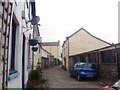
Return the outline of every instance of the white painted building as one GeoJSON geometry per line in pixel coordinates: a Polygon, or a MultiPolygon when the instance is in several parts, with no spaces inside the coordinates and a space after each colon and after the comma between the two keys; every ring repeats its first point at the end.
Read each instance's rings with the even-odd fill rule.
{"type": "Polygon", "coordinates": [[[28,78],[28,74],[31,69],[33,64],[32,65],[34,59],[33,56],[34,55],[28,40],[33,38],[33,29],[34,31],[34,37],[36,37],[40,35],[39,32],[39,30],[37,30],[38,26],[36,25],[33,26],[30,21],[36,14],[35,6],[35,2],[30,2],[30,0],[22,0],[23,1],[14,0],[14,2],[10,0],[5,2],[0,1],[0,89],[9,88],[25,88],[28,78]]]}
{"type": "Polygon", "coordinates": [[[118,43],[120,43],[120,0],[118,3],[118,43]]]}

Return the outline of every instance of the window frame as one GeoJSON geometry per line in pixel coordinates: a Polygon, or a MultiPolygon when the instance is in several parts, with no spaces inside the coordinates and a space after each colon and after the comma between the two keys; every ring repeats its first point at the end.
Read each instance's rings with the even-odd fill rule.
{"type": "Polygon", "coordinates": [[[19,28],[19,24],[17,19],[14,13],[13,12],[12,23],[11,26],[12,26],[11,28],[11,34],[10,35],[11,35],[10,42],[9,43],[10,43],[10,48],[11,50],[10,50],[10,54],[9,55],[10,55],[10,66],[9,66],[9,75],[15,74],[14,73],[18,73],[16,66],[17,66],[17,60],[16,60],[16,56],[18,55],[16,54],[17,52],[16,48],[18,47],[16,45],[17,45],[17,39],[18,39],[17,34],[18,34],[19,30],[18,28],[19,28]],[[15,28],[13,32],[13,23],[14,23],[15,28]],[[12,49],[14,49],[14,56],[12,52],[12,49]],[[13,41],[13,39],[14,37],[16,38],[14,39],[15,41],[13,41]],[[13,55],[14,57],[11,56],[13,55]],[[14,34],[14,36],[12,36],[14,34]],[[14,47],[13,44],[14,44],[14,47]],[[16,26],[15,25],[16,25],[16,26]],[[14,31],[15,31],[15,32],[14,31]],[[14,32],[14,33],[13,33],[14,32]],[[14,62],[14,63],[13,63],[14,62]]]}

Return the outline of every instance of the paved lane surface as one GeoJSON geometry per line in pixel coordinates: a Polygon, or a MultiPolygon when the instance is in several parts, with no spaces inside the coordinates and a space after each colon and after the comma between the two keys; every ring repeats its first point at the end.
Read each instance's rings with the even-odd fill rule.
{"type": "Polygon", "coordinates": [[[97,81],[92,80],[88,80],[78,81],[77,79],[73,78],[70,77],[69,72],[62,69],[61,66],[55,66],[57,67],[53,67],[48,69],[44,69],[43,72],[44,76],[47,80],[48,82],[49,88],[97,88],[101,86],[97,81]]]}

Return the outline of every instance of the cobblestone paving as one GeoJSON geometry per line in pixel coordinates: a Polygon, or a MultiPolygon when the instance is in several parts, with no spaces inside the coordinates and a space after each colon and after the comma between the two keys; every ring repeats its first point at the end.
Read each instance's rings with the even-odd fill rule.
{"type": "Polygon", "coordinates": [[[43,70],[43,74],[45,78],[46,78],[48,82],[49,88],[97,88],[101,86],[97,81],[91,80],[85,80],[79,81],[75,78],[70,77],[69,72],[62,69],[61,66],[58,66],[54,67],[46,69],[43,70]]]}

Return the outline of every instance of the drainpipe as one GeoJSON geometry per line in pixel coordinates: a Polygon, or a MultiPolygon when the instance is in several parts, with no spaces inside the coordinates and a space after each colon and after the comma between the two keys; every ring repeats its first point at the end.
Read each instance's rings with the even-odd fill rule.
{"type": "MultiPolygon", "coordinates": [[[[32,71],[34,68],[34,51],[32,51],[33,60],[32,61],[32,71]]],[[[34,36],[35,32],[35,25],[33,25],[33,39],[35,39],[35,34],[34,36]]],[[[34,46],[33,45],[33,47],[34,47],[34,46]]]]}
{"type": "MultiPolygon", "coordinates": [[[[58,47],[59,45],[57,47],[57,66],[58,64],[59,57],[58,52],[58,47]]],[[[57,42],[59,43],[59,41],[57,42]]]]}
{"type": "Polygon", "coordinates": [[[70,69],[70,65],[69,56],[70,47],[69,46],[69,36],[68,38],[68,69],[70,69]]]}
{"type": "Polygon", "coordinates": [[[99,68],[100,70],[99,65],[100,64],[99,61],[100,61],[99,58],[99,54],[98,49],[96,53],[98,54],[96,54],[98,67],[97,70],[98,68],[97,72],[98,70],[98,78],[99,76],[99,68]]]}
{"type": "Polygon", "coordinates": [[[117,64],[117,69],[118,75],[118,79],[120,79],[120,70],[118,69],[120,69],[118,56],[117,53],[117,47],[116,46],[118,45],[115,45],[115,57],[117,64]]]}

